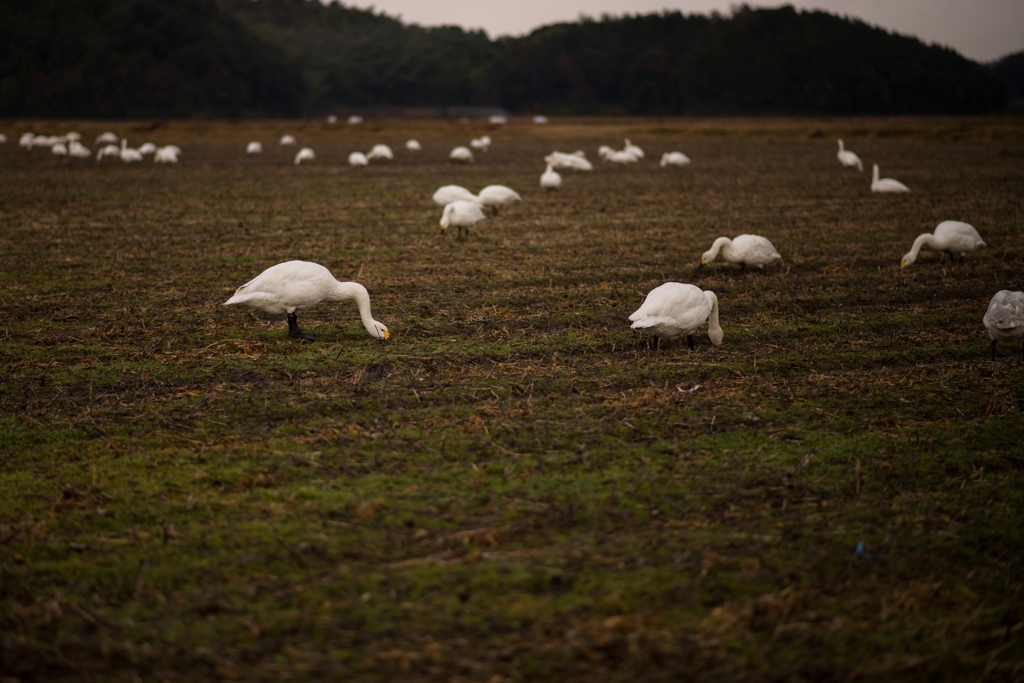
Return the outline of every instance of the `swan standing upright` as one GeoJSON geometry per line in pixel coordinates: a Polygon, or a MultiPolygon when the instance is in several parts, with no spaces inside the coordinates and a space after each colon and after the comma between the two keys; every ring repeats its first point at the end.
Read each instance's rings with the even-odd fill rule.
{"type": "Polygon", "coordinates": [[[859,171],[863,171],[863,164],[859,157],[856,153],[844,149],[844,143],[842,139],[838,139],[838,150],[837,157],[842,166],[847,168],[856,167],[859,171]]]}
{"type": "Polygon", "coordinates": [[[1024,292],[1018,291],[1014,292],[1003,290],[998,292],[993,296],[983,319],[983,323],[991,339],[991,352],[992,360],[996,361],[996,346],[998,341],[1011,342],[1022,341],[1022,360],[1024,360],[1024,318],[1024,292]]]}
{"type": "Polygon", "coordinates": [[[227,306],[241,304],[256,308],[273,315],[287,314],[290,337],[314,341],[315,336],[302,332],[298,325],[296,310],[309,308],[325,300],[332,301],[354,300],[357,304],[361,320],[368,334],[374,339],[387,340],[390,335],[386,325],[373,319],[368,292],[363,285],[353,282],[338,282],[327,268],[317,263],[293,260],[272,266],[250,281],[238,288],[233,296],[222,305],[227,306]]]}
{"type": "Polygon", "coordinates": [[[742,270],[747,266],[755,267],[761,269],[766,265],[782,259],[769,240],[763,237],[755,235],[743,234],[731,240],[726,237],[721,237],[715,240],[711,248],[702,255],[700,267],[715,260],[720,253],[724,260],[733,263],[739,263],[742,270]]]}
{"type": "Polygon", "coordinates": [[[889,178],[879,179],[879,165],[873,164],[873,174],[871,186],[871,191],[881,193],[894,193],[909,192],[910,190],[906,185],[896,180],[889,178]]]}
{"type": "Polygon", "coordinates": [[[470,201],[458,200],[445,206],[440,223],[442,236],[448,227],[453,226],[457,228],[459,238],[464,234],[468,237],[469,229],[481,220],[486,218],[479,203],[470,201]]]}
{"type": "Polygon", "coordinates": [[[120,158],[126,163],[143,161],[143,155],[136,149],[127,148],[127,143],[126,139],[121,139],[121,145],[120,158]]]}
{"type": "Polygon", "coordinates": [[[553,168],[552,164],[548,163],[546,170],[540,177],[540,186],[545,189],[557,189],[561,186],[562,182],[561,176],[553,168]]]}
{"type": "Polygon", "coordinates": [[[973,226],[966,223],[955,221],[943,221],[935,229],[933,233],[925,233],[918,236],[915,240],[910,251],[901,259],[901,269],[911,265],[916,261],[922,247],[927,246],[932,249],[948,253],[951,263],[955,256],[959,256],[959,261],[963,262],[963,254],[987,246],[973,226]]]}
{"type": "Polygon", "coordinates": [[[719,323],[719,305],[716,295],[710,291],[703,291],[696,285],[668,282],[650,291],[640,308],[629,316],[632,329],[645,331],[659,338],[669,338],[686,334],[690,350],[694,348],[692,333],[705,322],[709,323],[709,337],[713,345],[721,345],[724,335],[719,323]]]}

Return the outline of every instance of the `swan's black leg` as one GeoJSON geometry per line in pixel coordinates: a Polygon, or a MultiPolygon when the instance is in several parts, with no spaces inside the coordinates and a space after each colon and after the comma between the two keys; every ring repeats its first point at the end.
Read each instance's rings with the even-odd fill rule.
{"type": "Polygon", "coordinates": [[[302,339],[311,341],[315,341],[315,336],[311,334],[303,333],[299,327],[297,321],[297,315],[294,313],[288,313],[287,317],[289,328],[289,337],[298,339],[302,339]]]}
{"type": "Polygon", "coordinates": [[[1024,343],[1022,343],[1022,361],[1024,361],[1024,343]]]}
{"type": "Polygon", "coordinates": [[[687,338],[688,345],[690,350],[695,350],[694,341],[692,335],[688,335],[687,338]]]}
{"type": "Polygon", "coordinates": [[[961,253],[959,256],[959,262],[961,265],[964,261],[964,254],[961,253]]]}
{"type": "Polygon", "coordinates": [[[996,346],[997,342],[994,338],[991,343],[991,355],[992,361],[996,361],[996,346]]]}
{"type": "Polygon", "coordinates": [[[741,272],[744,272],[745,270],[745,263],[741,263],[741,272]]]}

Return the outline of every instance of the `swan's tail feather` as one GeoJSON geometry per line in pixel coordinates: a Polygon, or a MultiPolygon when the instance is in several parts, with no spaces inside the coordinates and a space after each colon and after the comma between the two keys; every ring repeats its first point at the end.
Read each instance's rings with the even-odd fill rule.
{"type": "Polygon", "coordinates": [[[637,330],[650,328],[663,324],[673,325],[675,321],[671,318],[660,316],[650,316],[634,321],[630,328],[637,330]]]}

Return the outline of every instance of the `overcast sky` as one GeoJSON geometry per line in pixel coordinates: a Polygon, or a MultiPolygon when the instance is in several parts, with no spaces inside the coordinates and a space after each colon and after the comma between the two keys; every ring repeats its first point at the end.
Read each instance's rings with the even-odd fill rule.
{"type": "MultiPolygon", "coordinates": [[[[815,8],[859,18],[871,24],[918,37],[927,42],[946,45],[975,60],[987,61],[1024,49],[1024,0],[792,0],[788,2],[759,2],[755,0],[747,3],[753,6],[777,6],[788,3],[800,8],[815,8]]],[[[729,12],[730,6],[739,3],[719,0],[504,0],[500,3],[480,0],[342,0],[343,4],[365,8],[371,6],[390,15],[400,15],[404,21],[427,26],[453,24],[470,29],[485,29],[490,36],[524,34],[542,25],[564,21],[574,21],[582,14],[597,18],[602,14],[645,13],[670,9],[688,13],[729,12]]]]}

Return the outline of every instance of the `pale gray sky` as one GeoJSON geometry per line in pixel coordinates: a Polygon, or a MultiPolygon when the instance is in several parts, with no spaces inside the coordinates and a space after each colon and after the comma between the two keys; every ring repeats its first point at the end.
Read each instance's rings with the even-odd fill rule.
{"type": "MultiPolygon", "coordinates": [[[[788,3],[800,8],[822,9],[838,14],[860,18],[868,23],[918,37],[927,42],[946,45],[975,60],[987,61],[1024,49],[1024,0],[791,0],[787,2],[759,2],[755,0],[747,3],[753,6],[777,6],[788,3]]],[[[716,9],[725,14],[737,2],[728,0],[504,0],[500,3],[481,0],[342,0],[344,4],[366,8],[372,6],[391,15],[401,15],[404,21],[427,26],[453,24],[472,29],[484,28],[491,36],[524,34],[542,25],[575,20],[582,14],[598,18],[601,14],[646,13],[667,9],[693,13],[706,13],[716,9]]]]}

